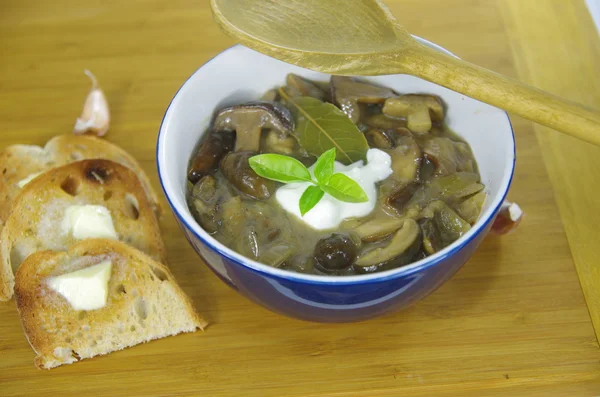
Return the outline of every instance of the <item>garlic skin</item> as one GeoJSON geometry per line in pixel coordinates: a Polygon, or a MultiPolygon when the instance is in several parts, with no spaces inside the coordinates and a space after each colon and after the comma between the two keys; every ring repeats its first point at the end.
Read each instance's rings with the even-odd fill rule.
{"type": "Polygon", "coordinates": [[[83,72],[92,80],[92,87],[85,101],[81,115],[76,121],[74,129],[74,134],[83,134],[90,132],[100,136],[105,135],[108,130],[110,121],[110,114],[108,104],[105,95],[98,85],[97,78],[87,69],[83,72]]]}
{"type": "Polygon", "coordinates": [[[496,218],[493,223],[491,228],[495,233],[500,234],[505,234],[513,230],[518,226],[521,221],[523,214],[523,212],[517,203],[505,201],[502,205],[500,210],[496,218]]]}

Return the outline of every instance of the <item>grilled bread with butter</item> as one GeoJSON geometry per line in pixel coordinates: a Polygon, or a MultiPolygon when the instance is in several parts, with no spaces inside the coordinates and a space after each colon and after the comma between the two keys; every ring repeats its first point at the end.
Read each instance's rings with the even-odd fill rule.
{"type": "Polygon", "coordinates": [[[113,161],[96,159],[77,161],[48,171],[29,182],[14,199],[13,211],[6,221],[0,235],[0,301],[11,299],[14,286],[14,270],[33,252],[46,250],[65,251],[78,240],[94,237],[106,237],[120,240],[144,252],[161,263],[166,263],[166,254],[155,213],[136,174],[129,168],[113,161]]]}
{"type": "MultiPolygon", "coordinates": [[[[152,340],[184,332],[191,332],[205,327],[207,323],[195,311],[189,299],[182,291],[167,268],[136,249],[114,240],[89,239],[78,242],[66,252],[43,251],[31,255],[25,260],[16,273],[15,296],[24,331],[29,342],[37,354],[34,362],[38,368],[47,369],[119,350],[152,340]],[[69,296],[67,288],[58,293],[55,280],[81,270],[110,262],[110,270],[104,282],[106,290],[104,307],[93,310],[75,310],[71,302],[63,296],[69,296]]],[[[93,288],[87,288],[89,293],[94,293],[93,288]]]]}
{"type": "Polygon", "coordinates": [[[45,147],[18,144],[7,147],[0,154],[0,224],[6,221],[12,209],[13,200],[25,184],[36,176],[53,168],[84,159],[96,159],[103,158],[117,162],[132,169],[138,176],[153,208],[157,214],[161,213],[158,196],[154,191],[147,176],[139,164],[132,156],[122,149],[106,140],[87,135],[79,135],[67,134],[57,136],[48,141],[45,147]]]}

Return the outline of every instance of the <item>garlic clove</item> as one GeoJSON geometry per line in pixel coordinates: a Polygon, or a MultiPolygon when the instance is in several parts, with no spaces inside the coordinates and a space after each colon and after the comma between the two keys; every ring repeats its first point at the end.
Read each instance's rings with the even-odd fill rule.
{"type": "Polygon", "coordinates": [[[83,134],[88,132],[93,133],[99,136],[103,136],[108,131],[110,119],[109,107],[105,95],[98,85],[97,78],[87,69],[83,72],[92,80],[92,87],[85,101],[81,115],[76,121],[74,129],[74,134],[83,134]]]}
{"type": "Polygon", "coordinates": [[[492,225],[492,229],[495,233],[500,234],[505,234],[513,230],[518,226],[521,221],[523,215],[523,211],[521,209],[518,204],[507,201],[505,201],[502,205],[500,210],[497,216],[492,225]]]}

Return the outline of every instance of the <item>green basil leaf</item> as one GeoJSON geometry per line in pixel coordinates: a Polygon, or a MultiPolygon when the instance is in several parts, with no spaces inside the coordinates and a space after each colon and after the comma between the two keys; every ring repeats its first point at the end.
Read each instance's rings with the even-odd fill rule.
{"type": "Polygon", "coordinates": [[[321,189],[335,198],[344,202],[357,203],[368,202],[368,197],[360,185],[349,177],[340,173],[336,174],[332,175],[328,182],[324,185],[320,185],[321,189]]]}
{"type": "Polygon", "coordinates": [[[311,175],[307,168],[302,163],[296,159],[288,156],[276,154],[263,154],[254,156],[249,159],[249,166],[260,176],[272,180],[284,183],[303,182],[307,182],[312,181],[311,175]]]}
{"type": "Polygon", "coordinates": [[[324,191],[317,186],[309,186],[304,192],[301,197],[299,201],[299,206],[302,217],[315,206],[321,199],[324,195],[324,191]]]}
{"type": "Polygon", "coordinates": [[[280,93],[287,103],[294,115],[296,126],[294,133],[300,145],[310,154],[319,156],[331,148],[337,148],[337,160],[345,164],[349,164],[359,160],[366,160],[366,153],[369,148],[366,138],[344,112],[331,103],[326,103],[311,97],[296,97],[292,98],[281,89],[280,93]]]}
{"type": "Polygon", "coordinates": [[[315,164],[314,175],[318,182],[322,184],[325,184],[333,174],[334,170],[334,163],[336,155],[336,148],[331,148],[320,156],[317,160],[315,164]]]}

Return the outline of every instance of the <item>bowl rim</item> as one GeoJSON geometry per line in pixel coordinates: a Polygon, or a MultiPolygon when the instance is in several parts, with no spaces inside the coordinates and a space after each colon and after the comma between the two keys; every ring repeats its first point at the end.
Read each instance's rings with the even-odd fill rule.
{"type": "MultiPolygon", "coordinates": [[[[181,91],[197,73],[222,54],[245,46],[236,44],[220,52],[202,65],[187,78],[172,98],[167,108],[160,124],[156,147],[156,161],[160,185],[171,209],[178,221],[200,241],[214,251],[233,262],[255,272],[264,273],[272,277],[279,278],[302,283],[324,285],[348,285],[360,283],[376,283],[408,276],[438,265],[461,250],[472,241],[494,220],[497,213],[507,196],[514,174],[516,159],[516,146],[513,126],[507,113],[503,112],[507,120],[511,133],[510,137],[511,151],[510,146],[506,152],[508,160],[499,189],[500,194],[495,197],[501,196],[494,207],[489,209],[485,218],[480,218],[466,234],[442,250],[428,257],[399,268],[371,274],[347,276],[325,276],[299,273],[275,268],[243,256],[224,245],[204,231],[196,221],[190,224],[180,212],[172,199],[167,185],[163,179],[164,168],[160,159],[164,153],[162,149],[163,145],[166,140],[166,125],[173,112],[173,104],[181,91]]],[[[417,36],[412,35],[415,39],[425,45],[447,54],[458,58],[455,54],[436,44],[417,36]]]]}

